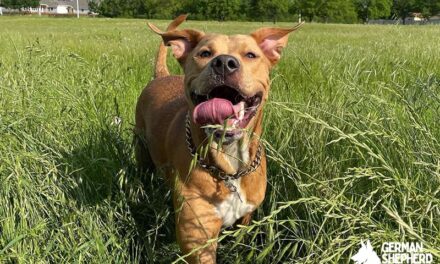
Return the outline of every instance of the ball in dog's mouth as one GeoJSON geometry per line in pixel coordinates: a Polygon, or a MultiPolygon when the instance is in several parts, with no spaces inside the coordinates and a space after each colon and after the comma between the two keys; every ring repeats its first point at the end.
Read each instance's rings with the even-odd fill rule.
{"type": "Polygon", "coordinates": [[[191,93],[191,98],[195,106],[192,117],[194,122],[197,124],[211,128],[209,131],[213,133],[217,138],[217,136],[234,138],[239,136],[249,123],[254,116],[261,102],[262,94],[258,93],[249,97],[245,97],[236,89],[232,87],[223,85],[214,88],[206,95],[200,95],[195,93],[191,93]]]}

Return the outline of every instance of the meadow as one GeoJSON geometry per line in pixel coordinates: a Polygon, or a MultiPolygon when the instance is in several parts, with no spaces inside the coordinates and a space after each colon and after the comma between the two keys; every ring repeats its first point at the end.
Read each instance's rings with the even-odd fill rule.
{"type": "MultiPolygon", "coordinates": [[[[268,157],[268,188],[263,205],[258,209],[250,226],[226,230],[222,233],[218,255],[219,263],[353,263],[349,258],[359,250],[361,240],[369,239],[378,254],[383,241],[419,241],[440,262],[440,26],[385,26],[363,25],[307,24],[291,36],[281,62],[273,69],[270,100],[265,109],[263,138],[268,157]]],[[[0,17],[0,263],[182,263],[174,235],[174,215],[168,189],[159,175],[138,173],[134,159],[132,137],[136,100],[146,83],[151,80],[155,54],[160,39],[146,28],[146,20],[126,19],[85,19],[22,17],[0,17]]],[[[247,33],[268,23],[202,22],[189,21],[182,26],[212,32],[247,33]]],[[[178,65],[170,56],[169,65],[173,73],[182,73],[178,65]]],[[[159,27],[164,28],[167,21],[154,21],[159,27]]],[[[281,23],[279,27],[295,24],[281,23]]]]}

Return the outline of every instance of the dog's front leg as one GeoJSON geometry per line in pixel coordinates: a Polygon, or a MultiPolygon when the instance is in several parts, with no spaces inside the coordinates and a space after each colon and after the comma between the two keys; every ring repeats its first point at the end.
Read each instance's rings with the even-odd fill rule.
{"type": "Polygon", "coordinates": [[[204,199],[197,195],[185,194],[187,195],[176,194],[175,200],[177,239],[183,254],[188,256],[184,259],[190,263],[216,263],[217,238],[221,229],[222,223],[223,223],[216,213],[214,206],[204,199]]]}

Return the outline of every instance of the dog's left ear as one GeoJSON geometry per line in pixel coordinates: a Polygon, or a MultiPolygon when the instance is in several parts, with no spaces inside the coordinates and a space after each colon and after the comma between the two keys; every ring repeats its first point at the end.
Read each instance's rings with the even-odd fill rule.
{"type": "Polygon", "coordinates": [[[279,60],[281,56],[282,49],[287,45],[288,39],[288,34],[300,28],[304,23],[301,23],[290,29],[278,28],[262,28],[254,31],[251,35],[255,40],[265,55],[269,60],[271,62],[272,66],[276,64],[279,60]]]}

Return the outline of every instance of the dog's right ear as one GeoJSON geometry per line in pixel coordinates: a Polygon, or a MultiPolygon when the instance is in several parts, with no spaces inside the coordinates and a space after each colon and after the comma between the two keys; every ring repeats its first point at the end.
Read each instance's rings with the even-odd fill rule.
{"type": "Polygon", "coordinates": [[[150,23],[147,24],[151,29],[153,31],[162,37],[165,45],[172,47],[172,51],[175,58],[182,64],[183,64],[187,56],[191,51],[194,48],[204,35],[204,33],[199,31],[190,29],[182,30],[174,30],[179,25],[186,19],[186,15],[183,15],[176,18],[168,27],[166,32],[163,32],[154,25],[150,23]]]}

